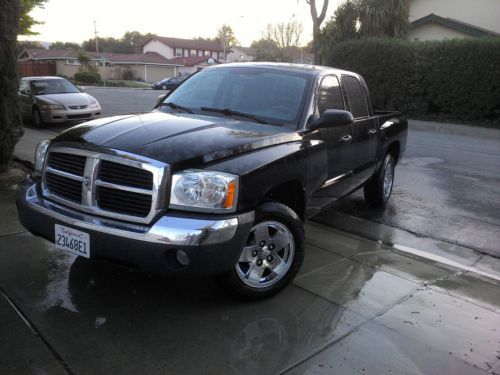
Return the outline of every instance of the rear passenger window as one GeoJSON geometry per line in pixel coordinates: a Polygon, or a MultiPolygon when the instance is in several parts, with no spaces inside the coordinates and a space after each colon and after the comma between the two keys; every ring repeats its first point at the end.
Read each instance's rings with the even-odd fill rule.
{"type": "Polygon", "coordinates": [[[325,76],[322,81],[319,92],[318,103],[318,108],[320,116],[326,109],[334,109],[345,110],[345,107],[339,82],[338,78],[335,76],[325,76]]]}
{"type": "Polygon", "coordinates": [[[351,113],[352,113],[354,118],[357,118],[369,116],[368,108],[366,99],[365,94],[360,82],[357,78],[350,76],[342,76],[342,80],[345,88],[347,92],[348,100],[349,100],[351,113]]]}

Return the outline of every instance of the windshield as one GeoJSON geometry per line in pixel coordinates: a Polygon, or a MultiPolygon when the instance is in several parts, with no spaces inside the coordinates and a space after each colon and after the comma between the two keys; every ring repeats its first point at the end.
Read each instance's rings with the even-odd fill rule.
{"type": "MultiPolygon", "coordinates": [[[[275,69],[251,68],[233,68],[205,69],[187,80],[181,85],[165,100],[165,104],[172,103],[180,107],[188,108],[196,113],[204,113],[212,115],[229,115],[238,116],[238,113],[248,115],[273,125],[279,125],[296,128],[298,124],[311,79],[309,75],[294,71],[282,71],[275,69]],[[215,112],[214,109],[227,110],[223,112],[215,112]]],[[[171,110],[172,106],[168,107],[163,106],[161,110],[171,110]]]]}
{"type": "Polygon", "coordinates": [[[66,93],[80,93],[80,91],[72,84],[68,81],[64,79],[42,79],[38,80],[34,80],[30,82],[31,92],[35,95],[55,94],[66,93]]]}

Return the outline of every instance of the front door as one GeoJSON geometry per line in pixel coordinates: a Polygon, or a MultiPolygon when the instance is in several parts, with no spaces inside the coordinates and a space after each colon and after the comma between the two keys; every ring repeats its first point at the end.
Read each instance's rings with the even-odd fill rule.
{"type": "MultiPolygon", "coordinates": [[[[327,151],[328,166],[327,177],[322,186],[314,195],[312,204],[318,209],[327,205],[346,194],[352,189],[352,159],[354,140],[352,124],[343,126],[337,126],[325,127],[318,130],[320,139],[325,143],[327,151]]],[[[328,75],[322,78],[317,97],[316,110],[317,116],[321,116],[324,111],[328,109],[335,109],[346,110],[346,104],[340,86],[339,79],[333,75],[328,75]]]]}

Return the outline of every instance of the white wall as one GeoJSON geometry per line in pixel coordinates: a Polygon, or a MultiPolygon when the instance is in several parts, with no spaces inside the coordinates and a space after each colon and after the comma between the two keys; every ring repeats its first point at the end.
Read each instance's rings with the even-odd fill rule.
{"type": "Polygon", "coordinates": [[[175,57],[173,49],[156,40],[152,39],[154,40],[151,40],[143,46],[143,53],[150,52],[155,52],[168,59],[171,59],[175,57]]]}
{"type": "Polygon", "coordinates": [[[428,15],[432,13],[445,18],[451,18],[499,33],[500,33],[500,0],[411,0],[410,5],[410,13],[409,18],[410,22],[428,15]]]}

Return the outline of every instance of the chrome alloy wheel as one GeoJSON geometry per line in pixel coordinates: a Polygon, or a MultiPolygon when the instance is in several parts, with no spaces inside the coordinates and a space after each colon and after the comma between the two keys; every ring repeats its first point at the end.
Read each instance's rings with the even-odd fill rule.
{"type": "Polygon", "coordinates": [[[392,162],[392,161],[388,163],[387,164],[385,168],[383,187],[383,191],[384,197],[387,201],[392,191],[394,176],[394,166],[392,162]]]}
{"type": "Polygon", "coordinates": [[[255,225],[251,230],[248,240],[236,265],[236,272],[241,281],[245,284],[253,288],[263,288],[271,286],[280,281],[287,273],[293,261],[295,253],[295,244],[293,235],[287,227],[279,222],[273,221],[264,221],[255,225]]]}

